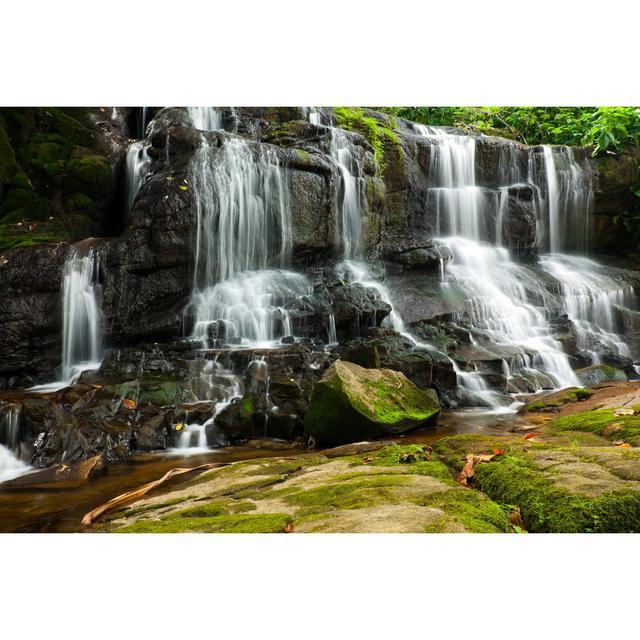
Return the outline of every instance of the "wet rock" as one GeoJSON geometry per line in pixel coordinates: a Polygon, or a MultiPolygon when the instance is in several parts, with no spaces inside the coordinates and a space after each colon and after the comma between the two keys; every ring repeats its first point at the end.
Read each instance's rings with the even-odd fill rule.
{"type": "Polygon", "coordinates": [[[10,387],[29,386],[30,381],[45,381],[52,377],[52,373],[59,364],[61,348],[59,302],[61,275],[68,245],[62,243],[48,246],[27,247],[0,254],[0,377],[10,381],[10,387]]]}
{"type": "Polygon", "coordinates": [[[627,376],[624,371],[615,368],[607,365],[593,365],[578,370],[575,372],[583,386],[591,386],[608,382],[623,381],[627,381],[627,376]]]}
{"type": "Polygon", "coordinates": [[[315,387],[305,422],[305,436],[313,436],[316,442],[331,443],[348,443],[370,438],[379,438],[387,435],[403,433],[428,423],[436,417],[440,409],[439,405],[427,394],[416,387],[401,373],[386,369],[366,369],[338,359],[327,371],[315,387]]]}
{"type": "Polygon", "coordinates": [[[57,488],[76,487],[88,479],[104,473],[106,469],[106,462],[104,456],[97,455],[83,461],[71,464],[59,464],[18,477],[2,484],[2,489],[28,489],[40,487],[47,488],[52,484],[57,488]]]}

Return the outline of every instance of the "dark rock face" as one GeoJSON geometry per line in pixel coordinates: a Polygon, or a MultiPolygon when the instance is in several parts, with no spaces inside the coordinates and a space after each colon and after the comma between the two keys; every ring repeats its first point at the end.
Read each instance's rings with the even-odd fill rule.
{"type": "Polygon", "coordinates": [[[27,386],[49,374],[60,364],[60,316],[59,305],[61,274],[68,245],[62,243],[53,245],[23,248],[0,254],[0,380],[4,379],[11,386],[27,386]]]}
{"type": "MultiPolygon", "coordinates": [[[[60,360],[60,279],[68,244],[52,241],[63,237],[73,241],[95,232],[106,238],[102,301],[108,352],[100,371],[84,375],[77,385],[56,395],[24,399],[21,430],[25,435],[20,456],[38,466],[102,456],[107,460],[127,460],[133,453],[175,445],[177,424],[191,421],[206,424],[209,443],[239,442],[253,437],[301,438],[312,391],[323,372],[337,357],[369,369],[388,368],[402,373],[421,390],[436,389],[443,403],[455,403],[456,373],[448,353],[462,367],[477,368],[492,388],[501,392],[536,390],[527,377],[507,383],[499,356],[472,353],[470,335],[450,322],[465,312],[459,299],[441,295],[440,269],[451,257],[447,248],[434,241],[435,217],[427,199],[434,148],[409,123],[367,110],[382,130],[381,149],[375,149],[365,131],[347,131],[360,167],[364,239],[363,257],[381,270],[377,276],[393,293],[394,304],[413,333],[441,349],[444,353],[420,351],[407,339],[379,326],[392,310],[375,289],[337,278],[334,267],[342,258],[338,217],[341,183],[338,169],[331,157],[331,129],[309,122],[301,108],[258,108],[222,109],[223,132],[196,132],[183,108],[153,109],[155,118],[143,133],[133,109],[97,109],[26,114],[24,123],[9,115],[0,125],[0,389],[48,381],[60,360]],[[189,334],[196,213],[190,183],[190,162],[205,137],[215,151],[239,134],[255,153],[268,148],[286,173],[292,214],[292,268],[306,272],[314,291],[286,305],[295,336],[305,339],[270,352],[224,350],[225,326],[212,327],[210,341],[219,363],[239,376],[241,394],[212,419],[224,393],[205,392],[200,386],[204,361],[189,342],[153,345],[139,343],[167,342],[189,334]],[[128,137],[145,134],[151,166],[123,231],[119,187],[128,137]],[[8,225],[24,240],[18,221],[29,210],[28,239],[48,244],[7,249],[8,225]],[[35,147],[35,160],[27,160],[15,134],[24,130],[35,147]],[[341,346],[325,352],[331,314],[341,346]]],[[[540,151],[492,137],[476,138],[476,182],[488,202],[503,202],[501,243],[523,262],[531,261],[539,247],[533,188],[525,184],[506,189],[528,173],[529,156],[540,151]]],[[[640,182],[638,155],[632,152],[598,159],[579,158],[594,167],[595,215],[602,236],[619,227],[612,216],[632,209],[631,187],[640,182]]],[[[554,320],[554,331],[575,367],[587,365],[577,347],[575,329],[566,317],[554,320]]],[[[631,373],[630,360],[602,352],[602,362],[631,373]]],[[[495,234],[496,216],[483,221],[487,235],[495,234]]],[[[635,317],[621,319],[640,337],[635,317]]],[[[335,117],[329,110],[323,110],[323,123],[335,117]]]]}
{"type": "Polygon", "coordinates": [[[0,108],[0,251],[12,248],[59,240],[74,241],[94,235],[109,235],[117,231],[116,190],[116,177],[124,156],[125,144],[124,132],[117,118],[111,119],[112,108],[0,108]]]}

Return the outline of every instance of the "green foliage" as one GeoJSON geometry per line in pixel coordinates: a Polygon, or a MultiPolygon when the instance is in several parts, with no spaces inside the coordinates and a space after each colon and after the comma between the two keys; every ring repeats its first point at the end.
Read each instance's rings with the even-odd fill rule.
{"type": "Polygon", "coordinates": [[[628,146],[638,146],[640,142],[640,108],[636,107],[387,107],[380,111],[429,125],[458,127],[487,134],[504,136],[529,144],[585,145],[594,147],[594,156],[609,151],[619,151],[628,146]]]}
{"type": "MultiPolygon", "coordinates": [[[[390,142],[394,144],[399,144],[399,138],[396,132],[392,129],[386,126],[374,117],[366,116],[362,108],[340,107],[334,107],[334,113],[340,127],[347,130],[356,131],[363,134],[374,150],[374,157],[377,164],[381,171],[385,170],[384,153],[384,148],[385,142],[390,142]]],[[[396,125],[392,120],[392,126],[396,125]]]]}

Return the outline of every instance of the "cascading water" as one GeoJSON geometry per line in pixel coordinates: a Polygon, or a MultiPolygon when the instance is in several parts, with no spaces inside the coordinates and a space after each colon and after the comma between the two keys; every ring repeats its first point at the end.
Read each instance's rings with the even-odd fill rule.
{"type": "Polygon", "coordinates": [[[360,168],[354,148],[347,134],[340,129],[331,127],[331,154],[335,161],[341,176],[340,189],[337,195],[338,201],[337,209],[339,213],[339,235],[343,256],[347,258],[360,258],[363,250],[363,233],[362,198],[361,187],[362,181],[360,168]]]}
{"type": "Polygon", "coordinates": [[[10,480],[27,473],[33,469],[30,466],[18,459],[12,450],[16,448],[19,443],[20,437],[20,417],[21,409],[20,405],[13,405],[11,404],[0,407],[0,483],[10,480]]]}
{"type": "Polygon", "coordinates": [[[126,210],[125,215],[129,216],[134,205],[135,199],[146,176],[150,168],[151,160],[147,153],[148,144],[144,141],[135,141],[130,144],[127,151],[125,164],[126,180],[125,186],[126,210]]]}
{"type": "Polygon", "coordinates": [[[5,445],[10,448],[14,448],[19,442],[20,421],[21,405],[5,405],[0,408],[0,444],[5,445]]]}
{"type": "Polygon", "coordinates": [[[191,187],[197,211],[197,230],[192,302],[195,318],[194,337],[206,344],[212,323],[223,322],[226,337],[248,345],[263,344],[291,334],[285,305],[293,299],[310,291],[306,277],[283,269],[288,264],[292,245],[291,213],[286,173],[271,150],[255,153],[243,139],[228,137],[220,149],[214,149],[204,140],[195,155],[192,167],[191,187]]]}
{"type": "Polygon", "coordinates": [[[200,401],[210,401],[215,403],[214,415],[203,423],[190,422],[187,415],[187,421],[183,428],[180,432],[175,447],[175,452],[183,456],[186,449],[191,454],[208,451],[207,430],[214,428],[216,416],[235,398],[243,395],[243,389],[239,377],[232,372],[226,369],[216,360],[201,361],[201,370],[196,379],[196,394],[200,401]]]}
{"type": "MultiPolygon", "coordinates": [[[[526,173],[522,172],[515,145],[503,144],[500,154],[497,189],[482,189],[475,182],[475,137],[458,135],[416,124],[414,130],[428,139],[431,149],[427,210],[435,213],[435,228],[451,251],[453,258],[446,266],[444,287],[464,299],[464,311],[459,320],[471,328],[472,334],[487,343],[489,349],[505,359],[509,375],[521,373],[538,388],[559,387],[580,384],[559,341],[554,339],[547,310],[554,308],[566,313],[576,328],[579,349],[599,363],[598,352],[605,350],[628,358],[631,354],[624,340],[617,332],[619,325],[615,311],[624,310],[633,304],[632,286],[603,273],[599,264],[586,258],[556,253],[539,257],[538,266],[558,282],[559,296],[535,268],[514,263],[508,249],[503,247],[504,229],[510,189],[526,186],[534,190],[537,222],[538,245],[554,252],[567,250],[584,251],[588,248],[589,217],[593,198],[590,172],[581,166],[570,147],[546,147],[530,149],[526,173]]],[[[458,373],[459,383],[466,384],[458,373]]]]}
{"type": "Polygon", "coordinates": [[[589,356],[593,364],[601,364],[601,355],[607,353],[632,358],[633,354],[624,339],[620,334],[622,329],[620,316],[635,306],[635,295],[633,286],[621,279],[615,279],[603,273],[603,267],[596,262],[584,257],[553,254],[540,257],[540,266],[559,282],[564,310],[574,325],[576,332],[578,349],[589,356]]]}
{"type": "Polygon", "coordinates": [[[0,445],[0,483],[7,481],[28,473],[32,470],[32,467],[20,460],[12,453],[12,451],[3,445],[0,445]]]}
{"type": "Polygon", "coordinates": [[[545,195],[543,203],[546,216],[541,227],[547,231],[543,244],[552,253],[570,250],[585,253],[588,249],[589,218],[593,197],[590,174],[579,165],[571,148],[564,146],[554,147],[543,145],[544,171],[546,182],[543,188],[545,195]]]}
{"type": "Polygon", "coordinates": [[[62,348],[58,379],[50,383],[34,386],[30,390],[40,392],[55,391],[73,383],[83,371],[94,370],[100,367],[103,354],[103,320],[101,308],[101,298],[102,288],[101,281],[102,255],[99,248],[91,247],[87,250],[83,243],[70,248],[63,267],[61,288],[62,300],[62,348]]]}
{"type": "Polygon", "coordinates": [[[100,307],[101,289],[100,279],[101,261],[101,252],[92,247],[82,256],[74,246],[70,251],[64,266],[62,289],[63,325],[61,379],[68,383],[75,379],[83,370],[99,368],[103,354],[102,335],[102,315],[100,307]]]}
{"type": "MultiPolygon", "coordinates": [[[[544,312],[530,302],[528,292],[532,290],[544,295],[536,275],[531,269],[513,262],[507,249],[490,245],[488,241],[501,238],[507,194],[501,189],[497,198],[476,185],[475,138],[417,125],[416,130],[428,139],[432,150],[429,178],[432,186],[428,189],[427,207],[435,212],[437,232],[443,236],[437,240],[449,246],[453,258],[445,267],[446,280],[443,286],[455,289],[457,295],[465,299],[464,320],[499,350],[510,366],[511,373],[522,371],[535,378],[539,387],[548,386],[548,377],[557,388],[579,383],[559,342],[552,337],[552,331],[544,312]],[[496,220],[495,229],[491,232],[490,220],[496,220]]],[[[502,167],[502,178],[521,178],[502,167]]]]}
{"type": "Polygon", "coordinates": [[[214,131],[222,129],[222,117],[221,110],[213,107],[188,107],[187,111],[194,128],[204,131],[214,131]]]}

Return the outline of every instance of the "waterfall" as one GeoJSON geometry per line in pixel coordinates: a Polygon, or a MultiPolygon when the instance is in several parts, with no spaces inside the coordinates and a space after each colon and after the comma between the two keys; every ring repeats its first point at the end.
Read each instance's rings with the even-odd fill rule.
{"type": "Polygon", "coordinates": [[[226,342],[242,341],[253,346],[267,346],[277,338],[291,335],[291,323],[285,306],[288,301],[300,296],[313,294],[312,287],[304,275],[282,270],[263,270],[242,272],[209,288],[194,294],[196,312],[194,337],[206,342],[212,320],[222,322],[226,342]]]}
{"type": "Polygon", "coordinates": [[[144,180],[147,175],[151,163],[151,159],[147,153],[148,144],[144,141],[135,141],[130,144],[127,150],[125,165],[125,189],[126,209],[125,214],[128,218],[132,210],[137,195],[144,180]]]}
{"type": "Polygon", "coordinates": [[[242,138],[228,137],[220,149],[211,147],[204,138],[193,159],[191,170],[191,187],[197,215],[192,304],[195,316],[194,337],[206,344],[210,325],[223,320],[226,334],[247,344],[264,343],[291,334],[286,304],[296,297],[311,292],[305,276],[284,270],[289,263],[292,244],[292,227],[286,171],[279,165],[276,154],[270,149],[255,150],[242,138]]]}
{"type": "Polygon", "coordinates": [[[0,408],[0,443],[10,448],[16,447],[19,443],[20,421],[21,405],[5,405],[0,408]]]}
{"type": "Polygon", "coordinates": [[[83,257],[74,246],[69,251],[63,270],[62,293],[62,353],[61,380],[70,384],[83,370],[99,368],[102,356],[102,315],[100,307],[101,289],[100,279],[101,263],[101,252],[91,247],[83,257]]]}
{"type": "Polygon", "coordinates": [[[18,459],[12,450],[16,448],[19,443],[20,437],[20,421],[21,405],[8,404],[0,407],[0,483],[10,480],[27,473],[33,469],[30,466],[18,459]]]}
{"type": "Polygon", "coordinates": [[[33,468],[28,465],[19,459],[8,448],[3,445],[0,445],[0,483],[10,480],[30,472],[33,468]]]}
{"type": "Polygon", "coordinates": [[[215,401],[214,415],[204,423],[190,422],[188,420],[179,434],[174,452],[184,456],[186,450],[191,454],[208,451],[207,430],[214,426],[216,416],[235,398],[243,396],[243,387],[238,376],[225,368],[215,359],[202,362],[202,368],[198,376],[196,394],[199,401],[215,401]]]}
{"type": "Polygon", "coordinates": [[[546,220],[541,221],[547,230],[546,246],[552,254],[568,250],[575,250],[585,254],[588,248],[589,217],[592,205],[593,195],[590,173],[582,169],[576,160],[572,149],[565,146],[552,147],[544,144],[543,151],[546,195],[544,199],[544,208],[546,212],[546,220]]]}
{"type": "Polygon", "coordinates": [[[339,227],[338,231],[343,255],[346,258],[356,258],[361,257],[363,246],[363,218],[362,214],[361,171],[354,148],[347,134],[340,129],[331,127],[331,154],[339,170],[341,178],[340,188],[337,196],[338,200],[337,205],[339,227]]]}
{"type": "Polygon", "coordinates": [[[220,109],[213,107],[188,107],[187,112],[194,128],[204,131],[214,131],[222,129],[222,114],[220,109]]]}
{"type": "MultiPolygon", "coordinates": [[[[437,234],[443,234],[438,240],[449,246],[453,259],[445,266],[445,281],[442,286],[453,290],[465,300],[461,321],[466,322],[494,345],[511,364],[511,373],[522,371],[535,376],[540,387],[549,376],[554,386],[561,387],[579,384],[560,343],[554,339],[545,313],[529,300],[529,291],[535,291],[541,298],[545,295],[535,271],[513,262],[507,249],[489,243],[502,238],[502,227],[508,198],[503,189],[493,198],[476,184],[475,171],[476,139],[472,136],[464,136],[416,125],[416,131],[428,139],[432,151],[429,172],[429,188],[427,192],[427,209],[435,212],[437,234]],[[492,234],[490,221],[496,219],[496,228],[492,234]]],[[[520,178],[502,167],[500,172],[503,179],[520,178]]],[[[512,163],[513,157],[500,157],[512,163]]]]}
{"type": "Polygon", "coordinates": [[[327,346],[334,346],[338,344],[336,328],[334,313],[330,313],[328,319],[328,327],[327,329],[328,339],[327,346]]]}
{"type": "Polygon", "coordinates": [[[555,254],[541,257],[540,262],[541,267],[559,281],[560,285],[564,310],[576,328],[578,349],[590,357],[592,364],[601,364],[601,355],[607,352],[629,358],[634,357],[620,333],[620,323],[617,311],[625,312],[635,306],[635,293],[632,285],[621,280],[615,279],[603,273],[603,267],[596,262],[584,257],[555,254]]]}

